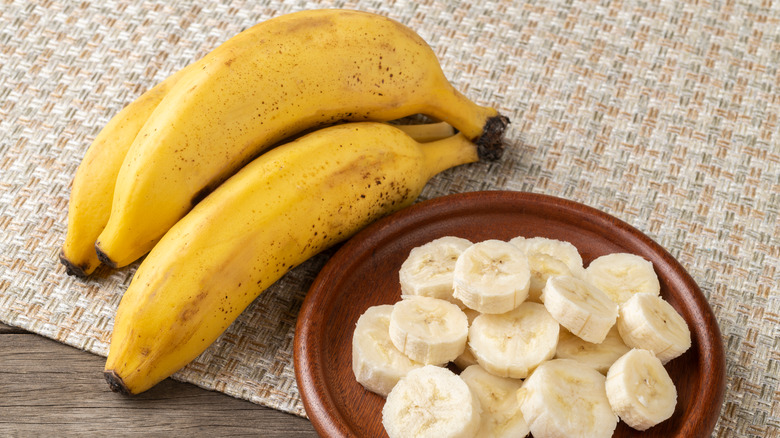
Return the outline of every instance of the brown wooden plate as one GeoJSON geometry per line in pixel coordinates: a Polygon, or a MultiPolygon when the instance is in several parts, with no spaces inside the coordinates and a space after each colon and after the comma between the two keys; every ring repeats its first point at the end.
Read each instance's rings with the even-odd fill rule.
{"type": "Polygon", "coordinates": [[[357,319],[369,306],[393,303],[400,299],[398,270],[412,248],[446,235],[460,236],[475,242],[487,239],[509,239],[519,235],[527,237],[539,236],[569,241],[578,248],[586,265],[598,256],[615,252],[627,252],[637,254],[653,262],[661,284],[661,294],[687,321],[692,333],[692,347],[683,355],[669,362],[666,367],[677,387],[678,403],[673,417],[642,434],[620,422],[614,436],[679,437],[701,437],[710,435],[717,421],[723,400],[725,381],[724,351],[717,322],[703,294],[684,268],[663,248],[635,228],[616,218],[587,206],[555,197],[521,192],[487,191],[452,195],[421,202],[373,224],[344,244],[327,263],[315,280],[303,304],[297,321],[294,351],[294,360],[297,382],[307,414],[322,437],[386,437],[381,421],[383,398],[367,391],[356,382],[351,367],[351,338],[357,319]]]}

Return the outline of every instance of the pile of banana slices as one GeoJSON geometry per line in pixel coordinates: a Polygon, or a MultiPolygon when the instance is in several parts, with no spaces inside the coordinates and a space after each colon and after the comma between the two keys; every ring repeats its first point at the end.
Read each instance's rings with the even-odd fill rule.
{"type": "Polygon", "coordinates": [[[645,430],[673,416],[678,393],[663,364],[683,354],[691,345],[691,334],[683,317],[660,296],[660,284],[651,262],[630,253],[613,253],[595,259],[585,268],[577,248],[569,242],[542,237],[474,242],[449,235],[412,249],[400,270],[401,299],[394,304],[369,307],[358,320],[352,338],[352,367],[357,381],[368,390],[386,397],[381,419],[389,437],[522,437],[532,433],[534,437],[611,437],[620,419],[636,430],[645,430]]]}

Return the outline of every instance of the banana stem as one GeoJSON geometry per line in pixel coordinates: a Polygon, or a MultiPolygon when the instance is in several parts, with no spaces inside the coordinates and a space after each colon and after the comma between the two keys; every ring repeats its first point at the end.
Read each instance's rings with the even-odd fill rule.
{"type": "Polygon", "coordinates": [[[454,128],[446,122],[439,122],[435,123],[411,124],[392,124],[397,128],[403,131],[417,142],[424,143],[443,139],[451,136],[455,134],[454,128]]]}
{"type": "Polygon", "coordinates": [[[429,178],[447,169],[463,164],[472,163],[480,160],[477,145],[468,140],[462,132],[444,139],[421,144],[420,146],[423,151],[426,167],[430,172],[429,178]]]}
{"type": "Polygon", "coordinates": [[[493,108],[481,106],[470,100],[464,95],[449,84],[435,90],[435,104],[423,112],[437,119],[447,121],[461,132],[469,139],[473,141],[477,139],[483,132],[484,125],[490,117],[498,116],[498,112],[493,108]]]}
{"type": "Polygon", "coordinates": [[[504,151],[502,143],[505,131],[510,121],[507,117],[502,115],[494,108],[481,106],[476,104],[450,85],[440,90],[436,95],[436,105],[425,109],[421,112],[438,119],[445,120],[468,138],[480,147],[480,159],[491,161],[499,159],[504,151]]]}
{"type": "Polygon", "coordinates": [[[488,161],[495,161],[501,158],[504,150],[503,141],[504,133],[507,127],[510,122],[508,118],[500,114],[488,118],[484,126],[482,135],[474,141],[478,147],[478,151],[480,159],[488,161]]]}

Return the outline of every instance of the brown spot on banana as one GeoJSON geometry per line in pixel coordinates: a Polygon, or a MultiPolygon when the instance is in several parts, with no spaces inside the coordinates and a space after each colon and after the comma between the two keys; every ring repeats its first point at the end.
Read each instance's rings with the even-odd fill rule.
{"type": "Polygon", "coordinates": [[[179,318],[182,322],[186,322],[190,320],[193,316],[197,315],[199,309],[197,306],[191,305],[187,307],[180,313],[179,318]]]}

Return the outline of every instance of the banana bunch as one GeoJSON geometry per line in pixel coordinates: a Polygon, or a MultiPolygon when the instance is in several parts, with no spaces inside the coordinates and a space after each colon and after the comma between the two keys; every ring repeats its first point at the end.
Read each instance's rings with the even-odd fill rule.
{"type": "MultiPolygon", "coordinates": [[[[111,120],[91,145],[74,179],[69,208],[68,230],[60,258],[72,275],[88,275],[102,262],[111,267],[124,267],[147,253],[175,223],[225,180],[270,147],[303,132],[338,123],[353,121],[390,121],[421,113],[455,128],[467,139],[483,146],[485,155],[496,159],[500,153],[500,141],[508,120],[492,108],[478,105],[456,90],[447,80],[432,49],[413,31],[400,23],[375,14],[349,10],[329,9],[304,11],[280,16],[245,30],[141,96],[111,120]]],[[[415,134],[421,139],[437,131],[435,125],[415,134]]]]}
{"type": "Polygon", "coordinates": [[[377,14],[325,8],[280,16],[245,30],[140,96],[110,120],[89,148],[74,178],[69,206],[68,229],[60,258],[70,275],[89,276],[101,263],[114,268],[125,266],[145,255],[117,310],[104,374],[113,391],[140,393],[183,367],[208,347],[260,293],[294,267],[379,218],[413,203],[429,179],[449,167],[502,156],[502,136],[509,121],[494,109],[474,103],[449,84],[432,50],[413,30],[377,14]],[[421,116],[437,122],[407,126],[397,121],[421,116]]]}
{"type": "Polygon", "coordinates": [[[674,411],[678,393],[663,364],[683,354],[691,345],[690,331],[684,319],[661,297],[658,279],[651,262],[633,254],[617,253],[598,257],[585,268],[577,248],[569,242],[540,237],[474,242],[447,235],[412,249],[400,269],[401,301],[369,308],[360,318],[353,334],[352,364],[357,383],[386,398],[382,422],[390,438],[410,436],[453,437],[521,437],[532,433],[534,437],[610,437],[620,419],[634,429],[645,430],[670,418],[674,411]],[[448,364],[452,362],[461,374],[453,373],[448,364]]]}

